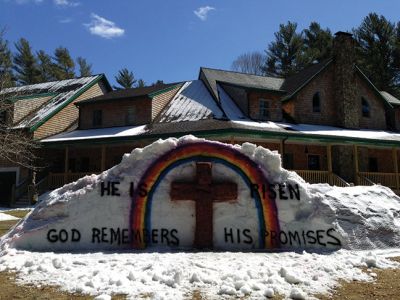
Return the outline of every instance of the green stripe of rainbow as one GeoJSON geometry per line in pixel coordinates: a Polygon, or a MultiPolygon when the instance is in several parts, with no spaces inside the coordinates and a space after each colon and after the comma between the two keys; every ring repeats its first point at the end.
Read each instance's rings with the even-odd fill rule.
{"type": "MultiPolygon", "coordinates": [[[[151,164],[140,180],[139,185],[144,184],[147,186],[147,195],[141,196],[138,189],[135,190],[132,198],[131,215],[131,224],[132,234],[138,232],[151,231],[151,209],[152,197],[158,185],[169,171],[178,166],[184,163],[195,161],[208,161],[216,163],[221,163],[232,169],[239,174],[249,187],[249,194],[250,192],[251,184],[256,184],[260,187],[264,184],[267,188],[269,185],[260,166],[243,154],[231,146],[215,142],[206,141],[200,142],[186,143],[182,144],[162,155],[151,164]]],[[[259,191],[254,194],[259,220],[259,234],[260,248],[275,248],[279,247],[275,240],[272,240],[270,235],[265,236],[265,230],[279,232],[279,225],[278,214],[275,200],[268,197],[268,190],[263,196],[259,191]]],[[[132,247],[140,249],[147,247],[145,240],[140,240],[132,239],[132,247]]]]}

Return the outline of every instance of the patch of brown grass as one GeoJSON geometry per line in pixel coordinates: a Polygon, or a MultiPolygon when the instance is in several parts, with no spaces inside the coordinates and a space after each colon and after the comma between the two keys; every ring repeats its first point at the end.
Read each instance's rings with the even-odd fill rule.
{"type": "Polygon", "coordinates": [[[11,215],[15,217],[21,218],[25,217],[26,214],[30,212],[30,210],[11,210],[9,211],[3,212],[9,215],[11,215]]]}
{"type": "MultiPolygon", "coordinates": [[[[351,281],[353,282],[340,281],[337,289],[330,296],[324,295],[316,295],[317,298],[321,300],[360,300],[358,299],[369,300],[381,299],[390,300],[396,300],[400,299],[400,269],[373,269],[373,272],[377,274],[376,281],[372,282],[363,282],[351,281]]],[[[400,262],[400,257],[396,258],[393,258],[393,260],[400,262]]]]}
{"type": "Polygon", "coordinates": [[[10,220],[8,221],[4,221],[0,222],[0,237],[9,231],[10,228],[16,224],[19,220],[10,220]]]}

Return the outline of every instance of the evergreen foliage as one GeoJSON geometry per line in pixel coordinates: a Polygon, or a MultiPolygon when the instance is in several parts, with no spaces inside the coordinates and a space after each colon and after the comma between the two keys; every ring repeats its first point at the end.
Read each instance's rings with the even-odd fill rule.
{"type": "Polygon", "coordinates": [[[332,53],[333,37],[331,32],[328,28],[323,30],[318,22],[312,22],[309,26],[309,28],[304,30],[304,44],[305,48],[304,50],[304,54],[307,64],[315,63],[316,62],[320,62],[331,57],[332,53]]]}
{"type": "Polygon", "coordinates": [[[50,55],[46,54],[43,50],[41,50],[37,52],[38,64],[38,68],[40,73],[39,76],[39,81],[41,82],[45,82],[52,81],[56,80],[55,73],[55,66],[51,59],[50,55]]]}
{"type": "Polygon", "coordinates": [[[39,77],[40,73],[38,68],[37,59],[32,52],[31,46],[27,40],[22,37],[15,45],[17,52],[14,56],[14,65],[13,67],[16,73],[16,79],[19,84],[24,85],[38,83],[40,79],[39,77]]]}
{"type": "Polygon", "coordinates": [[[92,74],[92,64],[90,64],[86,61],[87,60],[81,57],[78,57],[76,60],[79,67],[79,69],[80,77],[91,76],[92,74]]]}
{"type": "Polygon", "coordinates": [[[54,53],[55,67],[55,76],[57,80],[71,79],[75,77],[75,63],[73,59],[71,57],[67,48],[63,47],[59,47],[57,48],[56,48],[54,53]]]}
{"type": "Polygon", "coordinates": [[[263,70],[268,74],[285,77],[293,74],[301,70],[305,66],[304,43],[303,34],[297,32],[297,23],[288,22],[287,24],[280,24],[279,31],[274,34],[276,40],[269,44],[267,51],[267,60],[263,70]]]}
{"type": "Polygon", "coordinates": [[[11,52],[9,48],[8,41],[4,39],[4,30],[0,30],[0,74],[1,82],[0,89],[9,87],[14,86],[15,83],[14,80],[12,72],[13,61],[12,60],[12,56],[11,52]]]}
{"type": "Polygon", "coordinates": [[[126,68],[124,68],[120,70],[119,69],[117,77],[116,75],[115,78],[115,79],[119,86],[114,86],[115,89],[122,89],[133,88],[135,83],[136,83],[136,80],[132,71],[130,71],[126,68]]]}
{"type": "Polygon", "coordinates": [[[388,20],[383,16],[379,16],[375,13],[371,13],[364,18],[360,26],[354,30],[354,35],[357,42],[357,53],[358,63],[363,71],[379,90],[385,90],[392,93],[396,93],[400,79],[399,48],[400,41],[399,36],[399,24],[396,25],[388,20]]]}

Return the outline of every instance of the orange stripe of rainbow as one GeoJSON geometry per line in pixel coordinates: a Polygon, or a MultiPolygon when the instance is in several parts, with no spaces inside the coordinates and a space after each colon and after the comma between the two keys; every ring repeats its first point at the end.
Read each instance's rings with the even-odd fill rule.
{"type": "MultiPolygon", "coordinates": [[[[150,166],[144,174],[141,179],[138,186],[145,184],[147,188],[147,195],[141,195],[138,189],[133,192],[131,211],[131,234],[149,232],[151,228],[151,208],[152,196],[158,185],[167,173],[174,168],[184,163],[196,161],[208,161],[216,163],[221,163],[232,169],[239,174],[249,187],[250,190],[252,184],[256,184],[260,187],[264,184],[267,189],[269,185],[260,166],[258,165],[248,157],[237,150],[234,147],[216,142],[205,141],[182,144],[162,155],[155,161],[150,166]]],[[[266,230],[271,231],[279,232],[279,225],[278,214],[275,200],[268,197],[268,191],[262,194],[260,190],[253,195],[255,200],[259,218],[259,234],[260,248],[266,248],[270,249],[280,247],[276,240],[271,239],[271,236],[265,234],[266,230]]],[[[142,249],[147,246],[144,238],[137,238],[137,234],[136,238],[132,238],[132,246],[138,249],[142,249]]]]}

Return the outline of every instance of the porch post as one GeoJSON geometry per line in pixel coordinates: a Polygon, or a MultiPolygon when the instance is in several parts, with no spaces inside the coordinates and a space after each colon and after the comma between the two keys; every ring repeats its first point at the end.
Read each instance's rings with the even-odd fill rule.
{"type": "Polygon", "coordinates": [[[359,177],[358,179],[359,170],[358,153],[358,146],[356,145],[353,146],[354,159],[354,163],[355,177],[355,184],[358,185],[359,185],[359,177]]]}
{"type": "Polygon", "coordinates": [[[396,190],[398,190],[400,189],[399,182],[398,164],[397,148],[393,147],[395,148],[392,148],[392,152],[394,164],[394,170],[396,174],[396,190]]]}
{"type": "Polygon", "coordinates": [[[65,153],[64,170],[64,184],[66,184],[68,179],[69,163],[69,148],[67,145],[65,149],[65,153]]]}
{"type": "Polygon", "coordinates": [[[327,147],[327,160],[328,170],[331,175],[332,172],[332,155],[331,146],[332,148],[331,144],[328,144],[327,147]]]}
{"type": "Polygon", "coordinates": [[[332,159],[331,144],[328,144],[327,147],[327,160],[328,174],[329,184],[333,185],[333,181],[332,176],[333,178],[332,171],[332,159]]]}
{"type": "Polygon", "coordinates": [[[102,145],[101,148],[101,171],[104,171],[105,170],[106,158],[106,149],[105,145],[102,145]]]}

